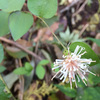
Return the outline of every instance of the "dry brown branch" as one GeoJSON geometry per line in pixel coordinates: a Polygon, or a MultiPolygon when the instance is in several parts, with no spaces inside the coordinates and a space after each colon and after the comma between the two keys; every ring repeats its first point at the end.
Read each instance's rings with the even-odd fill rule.
{"type": "Polygon", "coordinates": [[[86,0],[78,10],[78,11],[73,14],[72,17],[74,17],[82,11],[87,3],[87,0],[86,0]]]}
{"type": "Polygon", "coordinates": [[[60,13],[62,13],[68,10],[73,6],[79,2],[82,2],[84,0],[76,0],[74,1],[69,5],[60,11],[60,13]]]}
{"type": "Polygon", "coordinates": [[[43,59],[31,51],[27,49],[21,45],[11,40],[9,40],[3,37],[0,37],[0,41],[3,41],[9,44],[11,44],[22,50],[27,53],[40,60],[41,60],[43,59]]]}
{"type": "Polygon", "coordinates": [[[79,35],[79,37],[81,37],[83,33],[89,25],[89,23],[88,23],[85,25],[84,26],[79,35]]]}

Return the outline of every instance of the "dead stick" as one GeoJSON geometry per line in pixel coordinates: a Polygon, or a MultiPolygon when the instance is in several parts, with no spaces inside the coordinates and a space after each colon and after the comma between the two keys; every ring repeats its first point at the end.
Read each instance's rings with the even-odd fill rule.
{"type": "Polygon", "coordinates": [[[27,53],[40,60],[41,60],[43,59],[31,51],[27,49],[21,45],[11,40],[9,40],[3,37],[0,37],[0,40],[5,42],[9,44],[11,44],[17,47],[27,53]]]}
{"type": "Polygon", "coordinates": [[[74,17],[83,10],[86,4],[87,4],[87,0],[86,0],[76,13],[75,13],[71,16],[74,17]]]}
{"type": "Polygon", "coordinates": [[[83,28],[80,33],[79,36],[80,37],[81,37],[83,33],[89,25],[89,23],[87,23],[83,28]]]}
{"type": "Polygon", "coordinates": [[[84,1],[82,0],[74,0],[71,4],[60,11],[60,13],[62,13],[70,9],[70,7],[71,7],[81,1],[84,1]]]}

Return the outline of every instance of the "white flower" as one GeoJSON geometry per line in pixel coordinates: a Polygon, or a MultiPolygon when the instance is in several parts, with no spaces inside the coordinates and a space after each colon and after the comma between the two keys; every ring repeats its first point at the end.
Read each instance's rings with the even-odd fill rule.
{"type": "Polygon", "coordinates": [[[76,78],[77,76],[78,82],[80,81],[79,77],[81,78],[85,85],[88,85],[84,82],[88,80],[86,79],[85,75],[87,71],[88,72],[94,75],[96,75],[88,70],[89,64],[91,64],[91,62],[96,62],[91,60],[93,59],[88,59],[82,58],[80,57],[86,53],[86,51],[85,51],[82,53],[83,50],[85,50],[85,48],[78,45],[75,49],[74,53],[70,53],[69,51],[69,47],[68,50],[68,55],[64,56],[66,55],[63,55],[63,59],[56,59],[56,61],[54,63],[54,68],[51,70],[54,70],[58,68],[60,68],[60,70],[53,76],[52,81],[55,77],[60,78],[61,81],[62,79],[62,82],[65,82],[67,78],[69,83],[70,81],[70,85],[72,89],[72,81],[73,83],[74,81],[77,88],[76,78]]]}

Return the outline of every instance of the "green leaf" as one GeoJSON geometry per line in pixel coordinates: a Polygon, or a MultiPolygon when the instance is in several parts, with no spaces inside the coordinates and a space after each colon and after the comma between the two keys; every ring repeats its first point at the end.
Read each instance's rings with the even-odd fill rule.
{"type": "Polygon", "coordinates": [[[3,66],[0,66],[0,73],[1,73],[7,69],[3,66]]]}
{"type": "Polygon", "coordinates": [[[100,46],[100,39],[96,39],[92,38],[88,37],[90,38],[86,38],[94,42],[99,46],[100,46]]]}
{"type": "Polygon", "coordinates": [[[43,79],[45,75],[45,70],[43,66],[39,65],[36,67],[36,75],[37,75],[39,79],[43,79]]]}
{"type": "Polygon", "coordinates": [[[33,68],[31,64],[27,62],[25,64],[25,69],[28,71],[32,71],[33,68]]]}
{"type": "Polygon", "coordinates": [[[11,94],[10,93],[6,93],[4,92],[5,86],[5,85],[0,78],[0,100],[9,100],[11,96],[11,94]]]}
{"type": "Polygon", "coordinates": [[[7,8],[7,3],[6,5],[7,1],[8,0],[0,0],[0,9],[4,9],[7,8]]]}
{"type": "Polygon", "coordinates": [[[1,63],[4,57],[4,54],[3,47],[0,43],[0,63],[1,63]]]}
{"type": "Polygon", "coordinates": [[[9,33],[8,20],[9,13],[1,11],[0,12],[0,36],[3,36],[9,33]]]}
{"type": "Polygon", "coordinates": [[[100,73],[100,63],[97,64],[93,66],[92,67],[91,71],[95,73],[97,75],[99,75],[100,73]]]}
{"type": "Polygon", "coordinates": [[[89,87],[85,89],[83,95],[80,96],[79,94],[79,98],[78,96],[76,100],[98,100],[99,97],[100,99],[100,95],[96,89],[91,87],[89,87]]]}
{"type": "Polygon", "coordinates": [[[0,100],[10,100],[11,98],[11,94],[9,93],[2,92],[0,95],[0,100]]]}
{"type": "Polygon", "coordinates": [[[32,25],[33,23],[33,16],[29,13],[28,13],[17,11],[18,12],[11,13],[9,17],[9,27],[12,35],[15,41],[16,40],[18,39],[26,33],[32,25]]]}
{"type": "Polygon", "coordinates": [[[1,79],[0,80],[0,95],[5,88],[5,86],[1,79]]]}
{"type": "Polygon", "coordinates": [[[69,26],[65,32],[60,32],[59,34],[61,38],[65,41],[71,40],[73,38],[71,37],[70,39],[70,33],[69,26]]]}
{"type": "Polygon", "coordinates": [[[88,79],[89,84],[93,86],[99,84],[100,82],[100,77],[99,76],[95,76],[91,74],[89,74],[88,79]]]}
{"type": "Polygon", "coordinates": [[[75,42],[71,44],[70,47],[70,51],[73,52],[74,52],[75,49],[77,45],[81,46],[85,48],[86,49],[82,51],[83,54],[84,51],[88,52],[83,55],[82,54],[82,58],[85,58],[90,59],[90,57],[93,61],[97,61],[95,62],[93,62],[89,65],[92,66],[98,63],[99,63],[99,59],[97,55],[96,56],[95,52],[89,47],[90,46],[85,43],[81,42],[75,42]]]}
{"type": "Polygon", "coordinates": [[[25,69],[25,67],[20,67],[18,68],[13,71],[13,72],[18,75],[26,75],[30,73],[30,72],[25,69]]]}
{"type": "Polygon", "coordinates": [[[26,0],[0,0],[0,9],[2,9],[7,12],[18,11],[16,10],[21,10],[22,7],[25,1],[26,0]]]}
{"type": "Polygon", "coordinates": [[[95,87],[95,88],[99,93],[100,95],[100,87],[95,87]]]}
{"type": "Polygon", "coordinates": [[[72,43],[75,42],[82,42],[86,39],[81,39],[79,38],[79,34],[71,33],[69,29],[69,26],[65,32],[60,32],[59,34],[61,38],[63,41],[72,43]]]}
{"type": "Polygon", "coordinates": [[[66,87],[62,85],[56,85],[58,84],[54,85],[62,92],[66,95],[70,97],[76,97],[76,90],[74,89],[69,88],[71,87],[66,87]]]}
{"type": "Polygon", "coordinates": [[[44,19],[44,20],[50,27],[55,21],[56,23],[59,19],[58,16],[53,16],[52,18],[48,19],[44,19]]]}
{"type": "Polygon", "coordinates": [[[39,65],[46,65],[50,62],[47,60],[41,60],[39,63],[39,65]]]}
{"type": "Polygon", "coordinates": [[[45,18],[50,18],[54,16],[57,10],[57,0],[28,0],[28,7],[29,9],[34,15],[45,18]]]}

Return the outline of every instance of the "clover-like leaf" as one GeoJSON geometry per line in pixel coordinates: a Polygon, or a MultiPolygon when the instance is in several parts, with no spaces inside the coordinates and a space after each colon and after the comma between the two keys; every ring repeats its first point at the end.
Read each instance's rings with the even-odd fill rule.
{"type": "Polygon", "coordinates": [[[0,0],[0,9],[4,10],[2,11],[10,12],[14,11],[21,10],[22,7],[25,1],[26,0],[0,0]]]}
{"type": "Polygon", "coordinates": [[[16,40],[18,39],[26,33],[32,25],[33,23],[33,16],[29,13],[28,13],[17,11],[18,12],[14,12],[10,14],[9,19],[9,27],[12,35],[15,41],[16,40]]]}
{"type": "Polygon", "coordinates": [[[50,18],[54,16],[57,10],[57,0],[28,0],[28,7],[31,12],[35,15],[43,18],[50,18]]]}
{"type": "Polygon", "coordinates": [[[2,11],[0,11],[0,36],[3,36],[9,33],[10,31],[8,25],[8,19],[9,13],[2,11]]]}

